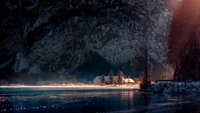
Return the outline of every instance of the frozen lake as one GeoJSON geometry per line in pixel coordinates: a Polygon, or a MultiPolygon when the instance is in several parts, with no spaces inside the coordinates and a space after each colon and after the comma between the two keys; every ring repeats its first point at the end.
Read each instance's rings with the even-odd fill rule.
{"type": "Polygon", "coordinates": [[[174,113],[191,112],[200,112],[200,100],[199,96],[193,95],[182,96],[178,95],[167,95],[159,94],[143,93],[132,89],[120,90],[111,90],[107,89],[101,90],[79,90],[53,89],[46,90],[42,89],[20,88],[15,89],[11,88],[0,88],[0,113],[7,113],[9,112],[14,113],[44,113],[42,112],[51,113],[130,113],[134,112],[139,113],[147,112],[156,113],[170,112],[174,113]]]}

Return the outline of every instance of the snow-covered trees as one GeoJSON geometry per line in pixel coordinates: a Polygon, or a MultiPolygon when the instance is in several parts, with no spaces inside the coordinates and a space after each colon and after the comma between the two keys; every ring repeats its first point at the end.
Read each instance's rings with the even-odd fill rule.
{"type": "Polygon", "coordinates": [[[137,51],[140,46],[143,39],[147,38],[149,39],[148,54],[150,58],[162,64],[164,64],[167,41],[166,40],[168,29],[168,25],[171,15],[167,8],[168,0],[116,0],[108,1],[110,0],[82,1],[72,0],[68,1],[62,0],[55,4],[51,1],[46,0],[42,2],[38,0],[30,0],[28,5],[22,1],[18,1],[17,4],[0,4],[6,7],[16,7],[15,11],[1,11],[3,20],[0,32],[4,33],[0,47],[0,58],[7,56],[11,58],[13,54],[20,52],[26,53],[29,59],[31,64],[36,64],[44,70],[51,72],[58,72],[63,69],[66,73],[70,73],[88,59],[91,54],[89,53],[96,53],[103,58],[109,63],[120,68],[126,65],[130,66],[129,63],[133,60],[137,60],[136,57],[142,55],[142,53],[137,51]],[[9,15],[4,15],[5,12],[12,13],[9,15]],[[13,12],[17,14],[13,17],[13,12]],[[26,13],[30,12],[28,16],[26,13]],[[99,7],[96,7],[97,3],[99,7]]]}

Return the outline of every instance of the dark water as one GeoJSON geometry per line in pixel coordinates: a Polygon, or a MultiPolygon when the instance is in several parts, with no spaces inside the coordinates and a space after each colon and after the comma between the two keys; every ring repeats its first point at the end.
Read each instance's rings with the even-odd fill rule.
{"type": "Polygon", "coordinates": [[[170,113],[168,112],[176,113],[191,112],[196,113],[200,112],[200,98],[196,95],[189,95],[185,96],[181,95],[168,95],[158,94],[144,93],[136,91],[130,90],[122,91],[124,90],[66,90],[45,90],[23,89],[0,89],[0,113],[44,113],[42,112],[49,113],[108,113],[141,113],[145,112],[158,113],[164,113],[162,112],[170,113]]]}

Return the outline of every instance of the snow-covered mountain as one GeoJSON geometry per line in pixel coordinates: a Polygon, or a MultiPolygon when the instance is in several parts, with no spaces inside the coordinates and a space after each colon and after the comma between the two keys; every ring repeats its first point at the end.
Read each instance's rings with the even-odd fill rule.
{"type": "Polygon", "coordinates": [[[15,67],[12,69],[16,69],[15,65],[17,61],[16,56],[19,54],[23,54],[23,58],[28,60],[28,65],[32,72],[36,65],[38,70],[43,70],[51,72],[59,72],[64,70],[69,73],[77,69],[81,65],[85,63],[88,59],[92,60],[91,53],[95,53],[104,59],[110,64],[117,67],[122,67],[125,65],[133,66],[135,64],[129,64],[134,60],[135,56],[142,55],[138,48],[146,44],[148,48],[148,54],[150,59],[164,65],[166,60],[167,42],[167,38],[170,20],[172,16],[169,8],[170,0],[1,0],[0,32],[1,36],[0,41],[0,67],[2,70],[7,67],[15,67]]]}

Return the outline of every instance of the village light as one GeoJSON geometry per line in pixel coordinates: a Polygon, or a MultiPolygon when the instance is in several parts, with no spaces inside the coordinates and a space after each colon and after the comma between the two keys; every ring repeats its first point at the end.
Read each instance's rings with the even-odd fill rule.
{"type": "Polygon", "coordinates": [[[153,81],[151,81],[151,84],[155,84],[155,82],[153,81]]]}

